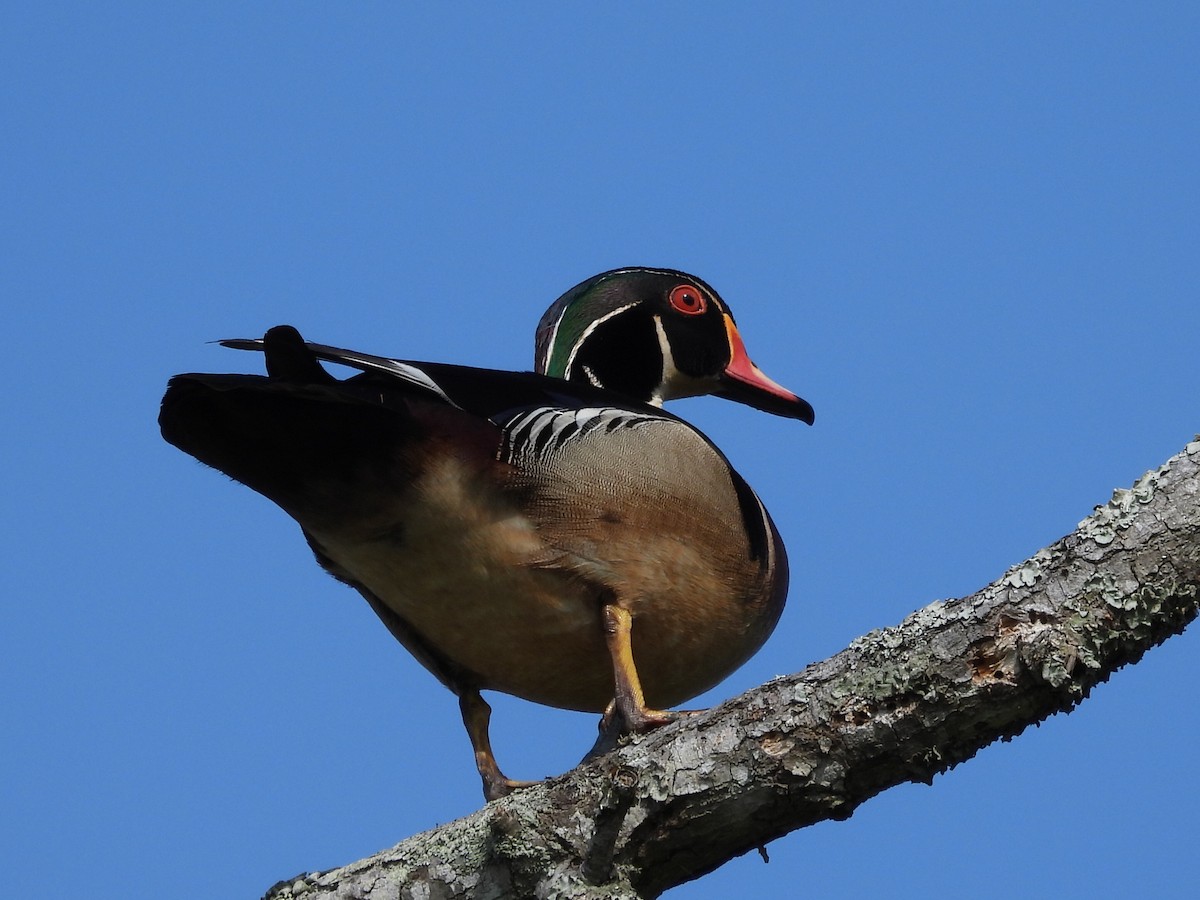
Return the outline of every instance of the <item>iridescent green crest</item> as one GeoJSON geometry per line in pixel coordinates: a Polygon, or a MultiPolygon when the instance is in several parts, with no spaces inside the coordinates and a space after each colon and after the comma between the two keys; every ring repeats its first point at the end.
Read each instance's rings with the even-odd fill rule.
{"type": "Polygon", "coordinates": [[[535,340],[535,370],[539,373],[559,378],[568,378],[570,364],[579,346],[595,326],[610,315],[631,304],[628,296],[621,289],[622,280],[617,276],[644,271],[637,269],[617,269],[596,275],[570,289],[549,307],[539,323],[535,340]]]}

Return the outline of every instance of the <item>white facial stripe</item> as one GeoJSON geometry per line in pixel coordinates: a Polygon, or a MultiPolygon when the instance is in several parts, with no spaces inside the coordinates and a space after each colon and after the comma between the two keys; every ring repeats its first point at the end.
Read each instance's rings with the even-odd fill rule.
{"type": "Polygon", "coordinates": [[[688,283],[693,285],[703,293],[710,303],[716,306],[718,310],[724,313],[728,311],[712,290],[698,282],[694,277],[682,272],[675,270],[640,267],[633,267],[624,269],[614,270],[611,274],[615,275],[636,272],[643,272],[658,275],[663,275],[677,277],[683,279],[688,283]]]}
{"type": "Polygon", "coordinates": [[[547,371],[550,359],[552,358],[561,323],[566,314],[565,308],[553,324],[549,338],[545,345],[545,358],[536,361],[540,371],[547,371]]]}
{"type": "Polygon", "coordinates": [[[572,347],[564,368],[564,379],[570,379],[574,361],[580,347],[599,325],[611,318],[637,305],[637,303],[630,303],[616,309],[590,323],[585,329],[572,347]]]}
{"type": "Polygon", "coordinates": [[[672,398],[669,392],[669,385],[673,384],[679,373],[675,365],[669,341],[667,337],[661,316],[657,315],[653,317],[663,362],[660,383],[651,396],[650,403],[656,406],[662,406],[664,400],[672,398]]]}
{"type": "Polygon", "coordinates": [[[666,275],[677,276],[690,279],[692,276],[682,273],[677,270],[661,269],[646,267],[631,267],[627,268],[614,270],[608,274],[615,275],[624,274],[636,272],[641,273],[647,273],[659,275],[666,275]]]}

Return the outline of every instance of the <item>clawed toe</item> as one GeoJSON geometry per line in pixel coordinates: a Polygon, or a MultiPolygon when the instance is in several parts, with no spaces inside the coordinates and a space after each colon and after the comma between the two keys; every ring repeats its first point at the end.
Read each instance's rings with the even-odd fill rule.
{"type": "Polygon", "coordinates": [[[487,801],[497,800],[507,796],[513,792],[542,783],[541,781],[526,781],[510,779],[497,772],[495,777],[482,776],[484,794],[487,801]]]}
{"type": "Polygon", "coordinates": [[[692,710],[659,710],[642,708],[640,717],[636,711],[633,717],[636,724],[630,724],[626,717],[618,708],[614,700],[606,709],[599,722],[597,740],[581,762],[585,762],[603,755],[617,747],[621,737],[631,734],[640,734],[677,720],[707,711],[702,709],[692,710]]]}

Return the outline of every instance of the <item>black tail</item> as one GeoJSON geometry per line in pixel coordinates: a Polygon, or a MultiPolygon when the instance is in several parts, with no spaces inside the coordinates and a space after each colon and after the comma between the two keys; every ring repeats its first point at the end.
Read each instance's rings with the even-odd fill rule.
{"type": "Polygon", "coordinates": [[[370,401],[370,393],[332,378],[308,352],[293,329],[294,338],[273,328],[266,340],[268,376],[208,374],[183,374],[171,379],[161,405],[159,424],[165,441],[271,499],[297,518],[313,512],[336,515],[340,507],[353,503],[364,485],[397,476],[397,451],[411,440],[414,423],[394,402],[385,407],[370,401]],[[283,353],[272,338],[281,338],[283,353]]]}

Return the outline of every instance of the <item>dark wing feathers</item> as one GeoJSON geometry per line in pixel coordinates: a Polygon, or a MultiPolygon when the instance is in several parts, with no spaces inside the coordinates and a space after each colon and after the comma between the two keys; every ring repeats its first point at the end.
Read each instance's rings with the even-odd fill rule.
{"type": "MultiPolygon", "coordinates": [[[[365,470],[377,470],[380,478],[396,480],[396,451],[429,431],[457,432],[461,443],[487,455],[520,465],[582,429],[520,428],[542,418],[559,418],[585,408],[630,413],[601,417],[623,427],[647,417],[687,424],[668,412],[598,388],[536,374],[393,359],[306,341],[291,326],[276,326],[261,339],[221,340],[222,346],[265,353],[269,376],[180,374],[171,380],[159,417],[164,436],[170,443],[265,495],[295,514],[299,502],[337,503],[327,490],[310,502],[312,482],[361,479],[365,470]],[[319,360],[358,369],[362,374],[337,381],[322,368],[319,360]]],[[[764,563],[769,537],[760,504],[741,478],[730,469],[753,557],[764,563]]],[[[722,458],[720,450],[695,431],[722,458]]]]}
{"type": "Polygon", "coordinates": [[[299,505],[313,493],[312,484],[350,479],[364,469],[388,467],[393,447],[413,434],[417,425],[402,407],[373,404],[336,382],[331,385],[296,384],[262,376],[187,374],[171,378],[161,406],[159,421],[164,439],[178,448],[275,501],[293,514],[303,512],[299,505]]]}

